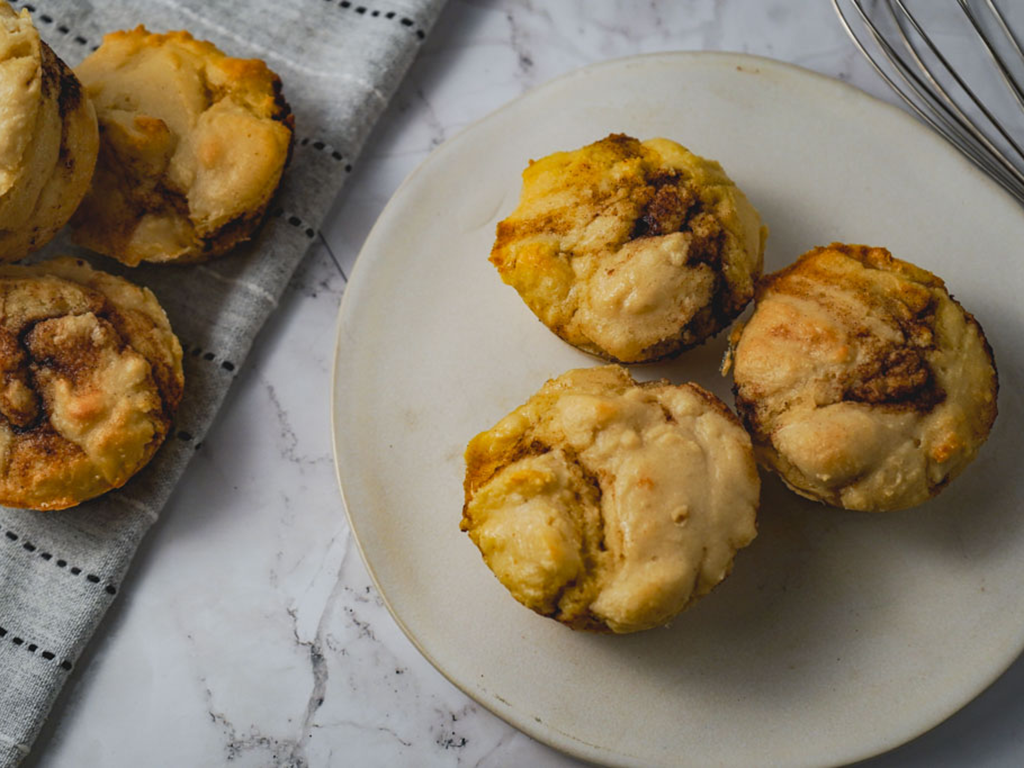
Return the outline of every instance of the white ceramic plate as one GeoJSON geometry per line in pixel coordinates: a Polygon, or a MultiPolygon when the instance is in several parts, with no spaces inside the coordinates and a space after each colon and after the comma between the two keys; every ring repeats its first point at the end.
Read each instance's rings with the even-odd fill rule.
{"type": "MultiPolygon", "coordinates": [[[[1024,647],[1024,529],[1015,445],[1020,415],[1024,218],[1013,202],[944,143],[903,113],[837,81],[770,60],[729,54],[677,53],[614,61],[574,72],[524,96],[440,147],[400,188],[369,235],[342,303],[334,389],[335,452],[347,510],[367,564],[395,619],[428,659],[459,688],[521,730],[575,756],[616,765],[812,765],[853,761],[896,746],[945,719],[993,681],[1024,647]],[[875,244],[938,273],[987,331],[1002,374],[1001,415],[979,459],[937,499],[913,511],[876,516],[833,510],[803,501],[766,478],[757,541],[737,557],[734,573],[715,593],[665,629],[618,637],[575,633],[518,605],[485,567],[477,550],[460,530],[464,444],[530,396],[548,378],[596,361],[564,344],[539,323],[487,261],[496,222],[514,208],[526,160],[589,143],[611,132],[670,137],[723,164],[771,226],[765,268],[778,269],[812,246],[835,240],[875,244]]],[[[639,378],[693,379],[732,401],[716,369],[725,341],[720,338],[670,364],[632,369],[639,378]]]]}

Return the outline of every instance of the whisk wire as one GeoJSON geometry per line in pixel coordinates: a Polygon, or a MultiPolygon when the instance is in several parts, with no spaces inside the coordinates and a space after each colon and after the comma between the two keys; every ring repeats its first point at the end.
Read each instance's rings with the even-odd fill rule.
{"type": "Polygon", "coordinates": [[[1024,51],[1018,39],[1006,21],[1002,13],[992,0],[986,0],[987,5],[991,14],[992,14],[1000,28],[1012,46],[1019,57],[1024,61],[1024,51]]]}
{"type": "Polygon", "coordinates": [[[896,58],[902,78],[906,82],[908,73],[916,84],[914,92],[947,127],[946,138],[1009,191],[1021,200],[1024,189],[1024,173],[1019,165],[1007,157],[985,132],[984,126],[967,116],[957,100],[943,84],[939,76],[952,80],[967,97],[988,124],[1018,156],[1024,158],[1020,147],[1010,134],[945,57],[902,0],[897,0],[901,14],[895,12],[892,0],[884,0],[894,22],[902,43],[932,87],[929,90],[892,48],[886,44],[886,53],[896,58]],[[915,45],[907,27],[908,23],[927,46],[940,67],[926,65],[921,50],[915,45]]]}
{"type": "MultiPolygon", "coordinates": [[[[971,24],[981,43],[989,55],[1003,79],[1004,83],[1014,97],[1020,107],[1024,111],[1024,92],[1008,66],[996,48],[991,44],[973,11],[965,0],[958,0],[961,9],[971,24]]],[[[1021,52],[1019,44],[992,0],[988,0],[988,5],[999,24],[1001,29],[1022,59],[1024,59],[1024,52],[1021,52]]]]}
{"type": "MultiPolygon", "coordinates": [[[[876,71],[919,117],[953,144],[1010,192],[1016,195],[1012,180],[1001,166],[997,165],[993,158],[985,155],[975,146],[964,141],[957,129],[970,133],[976,130],[968,121],[963,121],[943,105],[914,71],[893,48],[857,1],[853,0],[853,4],[877,44],[882,50],[898,75],[930,111],[926,111],[895,82],[854,34],[841,8],[835,5],[841,20],[856,45],[876,71]]],[[[927,69],[922,69],[928,78],[932,77],[927,69]]],[[[987,140],[982,135],[980,140],[983,145],[987,140]]],[[[1024,203],[1024,193],[1020,196],[1024,203]]]]}
{"type": "MultiPolygon", "coordinates": [[[[985,144],[988,140],[972,123],[956,102],[934,76],[924,62],[920,52],[907,33],[905,22],[894,10],[890,2],[886,5],[894,21],[901,40],[927,83],[924,83],[916,73],[888,43],[870,20],[864,17],[866,21],[877,35],[876,39],[885,50],[903,78],[919,98],[928,103],[937,113],[939,117],[947,118],[961,129],[973,135],[979,141],[985,144]]],[[[944,59],[939,60],[945,65],[944,59]]]]}
{"type": "MultiPolygon", "coordinates": [[[[962,78],[910,12],[902,0],[895,0],[903,14],[946,72],[967,95],[975,106],[1022,159],[1024,159],[1024,151],[998,119],[962,78]]],[[[916,47],[907,35],[901,18],[896,15],[889,0],[888,6],[896,21],[903,39],[921,68],[928,73],[930,81],[946,102],[961,119],[970,133],[1001,160],[1015,170],[1012,164],[1003,154],[965,114],[950,94],[924,64],[916,47]]],[[[1024,174],[1017,172],[1015,176],[1024,182],[1024,174]]]]}
{"type": "MultiPolygon", "coordinates": [[[[1016,161],[1007,156],[999,142],[1024,161],[1024,148],[960,74],[902,0],[882,0],[874,6],[884,5],[891,17],[890,32],[884,32],[863,6],[861,0],[847,0],[855,9],[868,35],[857,34],[839,0],[832,0],[839,19],[856,46],[875,70],[919,118],[939,133],[1024,205],[1024,162],[1016,161]],[[955,83],[980,115],[973,120],[942,82],[955,83]],[[873,41],[879,57],[868,50],[867,37],[873,41]]],[[[1024,110],[1024,90],[973,10],[965,0],[957,1],[1020,110],[1024,110]]],[[[1008,46],[1024,61],[1021,45],[1003,14],[992,0],[985,0],[990,15],[1007,40],[1008,46]]]]}

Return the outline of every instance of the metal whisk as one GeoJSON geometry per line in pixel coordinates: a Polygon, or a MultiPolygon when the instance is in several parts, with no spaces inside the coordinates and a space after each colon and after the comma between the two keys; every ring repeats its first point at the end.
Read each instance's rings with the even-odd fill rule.
{"type": "MultiPolygon", "coordinates": [[[[856,45],[877,71],[915,113],[1024,204],[1024,87],[1024,52],[1005,12],[992,0],[950,0],[913,3],[909,0],[833,0],[835,11],[856,45]]],[[[1020,10],[1019,0],[1013,0],[1015,10],[1020,10]]]]}

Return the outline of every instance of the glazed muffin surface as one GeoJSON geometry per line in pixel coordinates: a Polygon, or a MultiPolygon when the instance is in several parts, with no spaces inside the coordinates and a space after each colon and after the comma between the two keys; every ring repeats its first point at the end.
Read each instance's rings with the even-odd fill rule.
{"type": "Polygon", "coordinates": [[[27,11],[16,14],[8,4],[0,0],[0,262],[16,261],[45,245],[70,218],[88,188],[98,153],[98,133],[95,112],[76,77],[40,38],[27,11]]]}
{"type": "Polygon", "coordinates": [[[674,386],[665,381],[638,384],[618,365],[570,372],[548,382],[529,401],[470,442],[466,452],[465,504],[461,526],[481,551],[486,564],[519,602],[572,628],[625,633],[663,625],[719,583],[731,570],[734,554],[753,539],[760,486],[748,436],[723,402],[694,384],[674,386]]]}
{"type": "Polygon", "coordinates": [[[758,290],[756,310],[745,327],[733,332],[736,404],[753,437],[757,456],[799,494],[840,507],[871,511],[894,510],[916,505],[936,494],[971,462],[986,438],[996,415],[997,378],[992,354],[978,322],[950,297],[941,278],[894,257],[886,249],[836,243],[807,252],[795,264],[766,278],[758,290]]]}
{"type": "Polygon", "coordinates": [[[81,260],[62,258],[31,266],[0,266],[0,505],[46,510],[70,507],[121,485],[150,460],[167,433],[183,392],[182,351],[164,313],[152,293],[115,276],[93,270],[81,260]]]}
{"type": "Polygon", "coordinates": [[[156,35],[139,26],[136,30],[107,34],[101,47],[75,68],[96,108],[102,132],[100,156],[93,185],[73,223],[77,242],[133,266],[143,261],[188,263],[221,255],[254,233],[281,178],[292,139],[290,110],[281,95],[280,79],[261,61],[230,58],[209,43],[195,40],[187,31],[156,35]]]}
{"type": "Polygon", "coordinates": [[[761,271],[766,232],[755,209],[716,162],[699,157],[667,138],[641,142],[625,135],[614,135],[572,152],[559,152],[532,163],[524,172],[520,204],[499,226],[490,258],[506,283],[514,287],[534,314],[561,338],[583,350],[614,362],[646,362],[663,358],[700,343],[729,324],[753,296],[755,282],[761,271]]]}

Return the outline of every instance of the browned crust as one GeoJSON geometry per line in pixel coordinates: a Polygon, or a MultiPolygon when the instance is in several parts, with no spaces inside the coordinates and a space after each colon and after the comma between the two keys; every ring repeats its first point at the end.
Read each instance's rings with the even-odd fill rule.
{"type": "MultiPolygon", "coordinates": [[[[9,474],[18,477],[31,477],[38,462],[43,461],[61,465],[67,465],[84,457],[83,451],[77,446],[61,437],[53,428],[34,430],[12,444],[9,460],[9,474]]],[[[84,500],[69,492],[57,493],[45,502],[39,503],[35,501],[38,491],[30,484],[26,483],[17,488],[12,488],[12,492],[0,500],[3,505],[11,507],[29,508],[41,511],[57,511],[75,506],[84,500]]]]}
{"type": "Polygon", "coordinates": [[[65,121],[69,119],[71,115],[80,109],[84,98],[83,90],[80,82],[73,72],[60,58],[56,56],[45,42],[41,42],[42,49],[56,62],[59,78],[58,110],[61,117],[65,121]]]}
{"type": "Polygon", "coordinates": [[[280,123],[289,130],[290,136],[284,167],[287,168],[290,164],[294,146],[295,122],[295,116],[283,92],[283,84],[279,76],[271,71],[272,79],[272,86],[275,109],[272,119],[280,123]]]}
{"type": "MultiPolygon", "coordinates": [[[[55,53],[44,41],[40,40],[40,91],[43,101],[57,97],[59,103],[61,82],[63,78],[62,62],[55,53]]],[[[61,111],[62,117],[65,111],[61,111]]]]}
{"type": "MultiPolygon", "coordinates": [[[[225,254],[238,245],[251,239],[263,220],[270,201],[265,205],[227,222],[219,228],[201,237],[196,237],[195,247],[188,252],[172,260],[171,264],[186,265],[200,263],[225,254]]],[[[140,211],[139,216],[143,215],[149,211],[140,211]]]]}
{"type": "MultiPolygon", "coordinates": [[[[795,274],[805,274],[812,272],[827,282],[836,282],[811,266],[818,256],[827,252],[835,252],[860,263],[867,268],[895,273],[929,287],[944,288],[944,282],[937,276],[922,268],[892,256],[891,252],[886,248],[859,244],[850,244],[833,242],[828,245],[814,247],[800,256],[791,264],[775,272],[763,276],[758,282],[755,299],[760,299],[763,293],[795,274]]],[[[845,288],[845,283],[838,283],[845,288]]]]}

